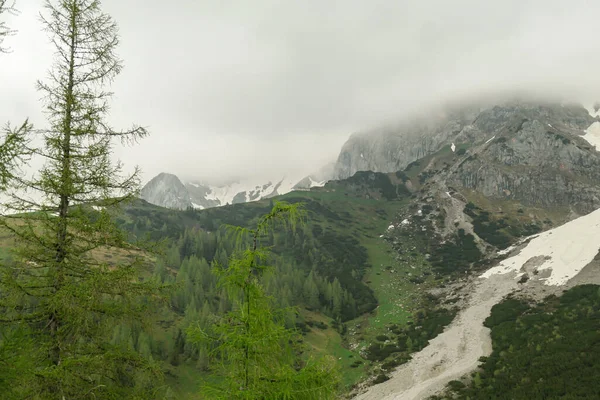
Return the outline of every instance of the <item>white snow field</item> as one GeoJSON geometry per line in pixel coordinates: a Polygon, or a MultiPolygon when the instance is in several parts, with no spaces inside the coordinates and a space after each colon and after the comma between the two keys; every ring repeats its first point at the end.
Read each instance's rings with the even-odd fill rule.
{"type": "Polygon", "coordinates": [[[488,278],[497,274],[504,274],[508,272],[515,272],[519,273],[523,264],[532,258],[540,256],[548,258],[536,269],[540,271],[549,270],[551,276],[541,279],[546,285],[562,285],[575,276],[588,264],[592,261],[598,252],[600,245],[600,210],[596,210],[588,215],[578,218],[568,223],[535,236],[520,253],[502,262],[497,266],[484,273],[481,277],[488,278]]]}
{"type": "Polygon", "coordinates": [[[581,136],[592,145],[595,146],[597,151],[600,150],[600,122],[594,122],[586,131],[586,135],[581,136]]]}

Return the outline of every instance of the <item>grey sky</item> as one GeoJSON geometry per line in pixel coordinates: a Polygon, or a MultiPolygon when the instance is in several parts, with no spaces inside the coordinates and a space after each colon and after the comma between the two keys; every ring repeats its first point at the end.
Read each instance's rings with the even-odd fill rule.
{"type": "MultiPolygon", "coordinates": [[[[516,0],[491,1],[471,0],[304,0],[300,1],[266,0],[240,1],[204,0],[103,0],[104,7],[119,23],[122,39],[120,54],[126,66],[113,88],[116,93],[111,119],[119,127],[134,122],[150,127],[152,136],[134,148],[118,152],[127,164],[140,164],[148,178],[163,170],[186,176],[213,177],[262,174],[274,164],[283,170],[295,169],[309,172],[334,159],[348,134],[394,119],[435,102],[485,91],[521,89],[564,96],[585,102],[600,99],[600,32],[597,28],[600,11],[600,1],[516,0]]],[[[15,52],[0,57],[0,121],[31,116],[36,123],[42,123],[34,83],[48,69],[50,53],[36,16],[42,0],[19,0],[22,15],[10,22],[20,33],[6,41],[15,52]]]]}

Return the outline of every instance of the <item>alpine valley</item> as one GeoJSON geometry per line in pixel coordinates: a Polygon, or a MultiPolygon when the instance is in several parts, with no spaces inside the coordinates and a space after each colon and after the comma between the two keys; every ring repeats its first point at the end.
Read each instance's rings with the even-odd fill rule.
{"type": "MultiPolygon", "coordinates": [[[[113,341],[130,343],[133,349],[163,366],[171,398],[196,399],[201,382],[211,380],[209,350],[194,345],[186,333],[190,326],[208,326],[213,319],[231,309],[231,302],[211,271],[211,264],[227,265],[237,246],[221,227],[227,225],[250,227],[277,202],[302,203],[308,214],[305,223],[294,231],[274,230],[263,239],[271,251],[274,271],[262,284],[280,307],[296,307],[297,313],[285,323],[300,330],[308,352],[334,357],[342,374],[340,397],[366,399],[545,399],[600,398],[600,334],[600,151],[600,105],[520,100],[506,100],[446,107],[374,130],[353,134],[341,149],[338,159],[329,166],[310,166],[316,173],[291,178],[282,171],[273,171],[274,179],[263,182],[248,180],[217,186],[162,173],[147,182],[138,199],[112,216],[132,241],[142,238],[162,241],[160,254],[142,252],[144,278],[178,285],[150,327],[122,325],[114,328],[113,341]]],[[[115,265],[129,255],[99,250],[97,256],[115,265]]],[[[9,234],[2,236],[3,249],[11,246],[9,234]]]]}

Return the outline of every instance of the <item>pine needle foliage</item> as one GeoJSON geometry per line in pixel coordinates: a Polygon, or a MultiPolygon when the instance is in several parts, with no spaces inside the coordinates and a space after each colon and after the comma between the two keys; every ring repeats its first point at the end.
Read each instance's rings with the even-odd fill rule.
{"type": "Polygon", "coordinates": [[[14,127],[7,123],[3,130],[3,137],[0,146],[0,190],[3,191],[7,189],[21,166],[30,158],[32,152],[28,149],[29,141],[29,136],[33,127],[28,120],[18,126],[14,127]]]}
{"type": "Polygon", "coordinates": [[[231,258],[226,268],[215,264],[214,270],[218,277],[220,286],[226,289],[229,297],[233,303],[233,309],[208,327],[194,326],[188,330],[189,338],[198,345],[210,347],[210,368],[216,376],[202,384],[201,395],[207,399],[229,399],[318,400],[335,398],[339,381],[338,371],[332,358],[302,357],[302,341],[298,332],[285,326],[286,315],[294,310],[275,308],[273,299],[266,294],[261,279],[273,269],[267,265],[269,250],[260,243],[271,230],[281,226],[293,230],[303,221],[305,214],[301,204],[289,204],[280,202],[275,204],[271,211],[259,219],[255,229],[228,227],[230,231],[245,247],[231,258]]]}
{"type": "Polygon", "coordinates": [[[129,348],[111,344],[110,338],[114,326],[121,323],[144,322],[152,302],[164,299],[164,287],[158,283],[141,281],[139,277],[143,260],[140,252],[113,223],[111,213],[123,203],[135,197],[139,187],[139,170],[125,175],[122,164],[111,161],[112,146],[116,139],[124,143],[134,143],[148,134],[144,128],[135,126],[125,131],[114,130],[106,122],[111,92],[106,89],[122,69],[122,63],[115,53],[119,41],[116,23],[102,11],[98,0],[46,0],[41,21],[55,50],[54,62],[45,81],[38,81],[38,89],[43,95],[48,128],[34,130],[26,123],[19,129],[10,131],[0,156],[10,168],[11,154],[19,154],[23,143],[28,143],[20,133],[31,130],[42,144],[37,148],[26,145],[30,155],[44,159],[44,166],[33,176],[10,174],[8,168],[1,177],[11,178],[10,200],[4,205],[11,211],[0,218],[0,229],[11,233],[17,242],[12,263],[2,266],[0,278],[0,332],[7,336],[0,338],[0,350],[20,361],[25,350],[31,363],[23,363],[18,380],[0,370],[0,383],[7,382],[12,391],[1,394],[3,398],[60,399],[95,399],[152,398],[157,395],[151,383],[162,376],[158,366],[129,348]],[[131,262],[115,265],[94,255],[101,249],[122,252],[131,262]]]}
{"type": "MultiPolygon", "coordinates": [[[[6,53],[10,52],[10,48],[3,46],[3,43],[6,38],[15,34],[15,31],[9,27],[5,20],[0,19],[0,53],[6,53]]],[[[8,14],[15,15],[19,13],[15,7],[15,0],[0,0],[0,18],[4,18],[3,17],[8,14]]]]}
{"type": "MultiPolygon", "coordinates": [[[[14,127],[7,123],[2,130],[2,140],[0,143],[0,191],[5,191],[18,168],[26,161],[28,154],[27,148],[28,140],[28,135],[33,127],[27,119],[22,125],[14,127]]],[[[3,46],[3,43],[6,38],[16,33],[14,30],[9,28],[6,22],[3,18],[7,15],[17,15],[18,11],[15,7],[16,2],[7,0],[0,0],[0,53],[6,53],[11,52],[9,48],[3,46]]]]}

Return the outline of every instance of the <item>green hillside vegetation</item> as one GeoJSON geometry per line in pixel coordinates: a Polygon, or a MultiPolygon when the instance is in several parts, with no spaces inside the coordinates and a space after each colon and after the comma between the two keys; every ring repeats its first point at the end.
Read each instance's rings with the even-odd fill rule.
{"type": "Polygon", "coordinates": [[[287,316],[293,309],[276,307],[274,299],[265,292],[265,277],[272,272],[272,267],[268,266],[268,251],[261,242],[276,225],[293,231],[302,223],[303,209],[302,204],[292,204],[277,202],[268,214],[261,216],[253,229],[229,227],[234,239],[242,248],[229,259],[227,267],[214,262],[213,271],[218,280],[218,286],[224,288],[232,304],[231,310],[217,317],[212,324],[196,324],[186,329],[189,341],[208,351],[211,379],[205,379],[200,389],[202,397],[209,399],[273,399],[286,398],[303,400],[336,398],[338,374],[334,361],[329,357],[300,356],[302,352],[301,339],[296,329],[286,326],[287,316]]]}
{"type": "MultiPolygon", "coordinates": [[[[490,212],[483,209],[477,206],[472,202],[468,202],[463,211],[464,213],[472,218],[473,227],[476,234],[488,243],[495,246],[500,249],[504,249],[508,247],[513,243],[515,238],[533,235],[542,231],[542,224],[547,225],[551,225],[551,221],[545,220],[541,223],[529,223],[521,224],[509,216],[500,215],[492,216],[490,212]]],[[[525,213],[521,208],[521,213],[525,213]]]]}
{"type": "Polygon", "coordinates": [[[493,307],[490,317],[484,323],[492,330],[493,352],[488,358],[483,358],[479,370],[473,374],[471,382],[452,381],[448,394],[433,399],[521,399],[526,400],[549,399],[600,399],[600,388],[598,384],[600,351],[600,285],[582,285],[569,290],[559,297],[551,296],[538,304],[530,304],[518,299],[508,299],[493,307]]]}
{"type": "MultiPolygon", "coordinates": [[[[225,234],[222,225],[251,226],[279,200],[303,204],[307,211],[306,224],[293,232],[274,230],[264,239],[270,250],[274,273],[264,278],[265,289],[275,300],[275,307],[296,307],[297,312],[286,317],[286,326],[298,329],[314,354],[334,355],[342,371],[343,387],[348,388],[370,374],[386,371],[409,359],[409,354],[421,348],[451,320],[453,313],[438,309],[434,301],[423,296],[421,289],[435,284],[429,264],[418,251],[399,259],[389,237],[381,237],[399,211],[409,206],[412,196],[406,185],[393,174],[360,173],[351,180],[334,182],[315,191],[294,192],[276,199],[199,211],[190,209],[183,211],[167,210],[136,199],[117,212],[108,210],[96,211],[89,208],[85,211],[90,223],[109,213],[133,244],[148,239],[161,242],[162,255],[156,256],[134,248],[125,251],[101,245],[91,253],[95,259],[114,268],[136,259],[140,280],[175,286],[168,304],[158,309],[149,324],[124,322],[113,327],[111,345],[130,348],[150,361],[163,363],[169,393],[180,398],[195,398],[201,377],[210,379],[208,352],[189,341],[186,331],[192,325],[208,325],[217,317],[232,311],[232,302],[212,271],[214,262],[226,266],[240,247],[225,234]],[[390,340],[398,344],[389,347],[390,340]]],[[[3,257],[10,263],[13,240],[9,233],[3,233],[0,242],[3,257]]],[[[404,241],[402,245],[409,246],[411,241],[404,241]]]]}
{"type": "Polygon", "coordinates": [[[308,213],[306,225],[294,232],[274,230],[265,240],[272,252],[273,274],[265,279],[266,291],[275,298],[277,307],[297,306],[297,314],[286,319],[287,326],[299,329],[314,352],[335,356],[342,371],[343,385],[348,388],[366,376],[376,374],[381,381],[392,368],[410,359],[410,354],[421,349],[451,321],[455,313],[450,302],[442,306],[439,299],[424,295],[425,290],[469,270],[481,257],[471,236],[458,231],[454,240],[440,241],[431,224],[440,222],[439,209],[423,206],[423,215],[411,217],[414,224],[410,229],[388,231],[388,226],[401,214],[414,213],[414,196],[408,188],[412,182],[399,179],[397,174],[379,174],[365,172],[343,181],[336,181],[313,191],[293,192],[276,199],[199,211],[191,209],[184,211],[167,210],[139,200],[126,207],[123,213],[114,216],[120,226],[129,232],[131,241],[146,238],[164,241],[164,255],[156,261],[153,276],[162,283],[178,285],[167,308],[162,310],[158,328],[145,332],[139,329],[130,331],[115,327],[115,337],[132,343],[156,359],[166,362],[168,379],[182,394],[196,391],[198,384],[191,377],[195,373],[206,375],[210,364],[208,354],[190,343],[185,332],[194,323],[207,324],[215,317],[231,311],[231,301],[219,286],[210,266],[215,262],[225,265],[239,247],[224,234],[221,225],[251,226],[280,199],[292,204],[303,203],[308,213]]]}
{"type": "MultiPolygon", "coordinates": [[[[307,212],[305,224],[294,231],[275,229],[264,237],[264,243],[270,251],[269,263],[274,271],[263,278],[265,293],[274,299],[273,306],[279,309],[293,307],[296,311],[284,317],[285,328],[297,329],[309,350],[306,354],[334,356],[341,371],[344,391],[368,376],[375,375],[382,382],[394,367],[408,361],[411,353],[423,348],[450,323],[456,313],[451,300],[443,300],[425,294],[426,290],[468,273],[482,258],[472,236],[460,230],[454,236],[443,240],[437,234],[434,226],[443,223],[444,212],[433,203],[416,206],[414,190],[423,182],[422,163],[416,162],[405,171],[394,174],[362,172],[347,180],[330,182],[324,188],[290,193],[273,199],[210,209],[177,211],[154,206],[142,200],[134,200],[116,212],[107,210],[132,243],[149,240],[160,243],[160,256],[140,251],[132,255],[106,246],[94,250],[94,257],[114,267],[138,258],[140,279],[158,284],[175,285],[167,305],[157,309],[150,324],[124,323],[113,327],[111,344],[130,348],[149,360],[162,363],[169,394],[178,398],[196,398],[204,382],[214,379],[210,350],[193,342],[187,333],[192,326],[210,326],[215,320],[235,310],[234,303],[214,273],[214,264],[226,266],[242,247],[223,230],[224,225],[251,227],[279,201],[303,205],[307,212]],[[407,214],[411,225],[402,228],[397,222],[407,214]]],[[[438,158],[428,157],[429,166],[444,165],[448,157],[458,157],[444,148],[438,158]]],[[[0,239],[0,253],[10,260],[11,236],[5,233],[0,239]]],[[[485,205],[469,206],[475,215],[486,215],[485,205]]],[[[532,218],[515,212],[524,225],[532,218]]],[[[102,214],[89,208],[90,218],[102,214]]],[[[509,238],[515,240],[519,232],[509,238]]]]}
{"type": "MultiPolygon", "coordinates": [[[[270,251],[269,264],[273,266],[273,273],[265,276],[263,282],[266,293],[274,299],[273,306],[279,309],[293,307],[296,311],[284,317],[284,327],[298,330],[309,351],[305,354],[334,356],[341,373],[343,391],[370,375],[376,375],[376,383],[388,379],[388,374],[394,367],[410,360],[410,354],[423,348],[451,322],[456,312],[452,307],[452,300],[442,300],[426,294],[426,290],[463,275],[481,262],[482,255],[474,244],[474,238],[459,229],[453,237],[441,240],[433,226],[443,222],[443,211],[434,205],[415,205],[411,180],[401,179],[403,172],[396,174],[360,173],[348,180],[332,182],[325,187],[310,191],[293,192],[278,198],[199,211],[195,210],[176,211],[154,206],[142,200],[135,200],[110,215],[132,243],[149,239],[161,243],[162,254],[157,256],[142,252],[131,254],[107,247],[94,250],[95,257],[115,267],[136,258],[141,260],[139,274],[143,280],[175,286],[167,305],[158,309],[150,324],[124,323],[113,327],[111,343],[117,346],[126,346],[149,360],[163,364],[167,393],[174,398],[196,398],[206,383],[214,381],[210,349],[197,345],[187,333],[192,326],[209,326],[235,308],[230,296],[218,281],[213,269],[215,263],[226,266],[242,247],[221,228],[225,225],[251,227],[280,200],[295,204],[302,203],[307,212],[305,224],[294,231],[275,229],[263,238],[270,251]],[[407,215],[411,225],[401,228],[397,221],[407,215]],[[396,227],[389,231],[390,222],[396,227]]],[[[479,203],[469,203],[465,211],[486,224],[494,207],[479,203]]],[[[506,218],[520,227],[532,222],[530,209],[505,213],[506,218]]],[[[0,239],[1,253],[10,261],[11,235],[3,234],[0,239]]],[[[508,240],[515,241],[521,230],[511,231],[508,240]]],[[[489,230],[504,229],[499,225],[490,225],[489,230]]],[[[535,214],[533,221],[541,219],[535,214]]]]}
{"type": "MultiPolygon", "coordinates": [[[[54,48],[55,59],[44,80],[38,82],[46,122],[34,128],[27,120],[19,126],[6,125],[0,143],[0,189],[5,199],[0,224],[0,393],[1,399],[278,399],[321,400],[347,394],[359,381],[374,376],[374,383],[385,381],[394,367],[406,362],[451,322],[457,311],[453,305],[456,299],[432,296],[428,290],[464,277],[487,264],[486,249],[506,248],[519,238],[553,226],[568,210],[541,210],[453,189],[452,193],[465,199],[464,213],[472,219],[475,236],[462,229],[445,230],[446,210],[435,201],[436,175],[475,158],[469,143],[458,143],[456,153],[448,145],[394,173],[359,172],[347,179],[329,182],[322,188],[293,192],[267,200],[203,210],[167,210],[137,199],[141,173],[136,167],[129,175],[120,163],[112,163],[115,139],[130,145],[147,136],[147,130],[134,124],[129,130],[114,130],[109,124],[110,84],[122,70],[117,26],[96,0],[46,0],[40,21],[54,48]],[[44,163],[34,174],[17,173],[33,155],[44,163]],[[37,201],[27,196],[32,193],[42,194],[37,201]]],[[[470,399],[599,398],[598,377],[600,288],[588,284],[534,305],[513,298],[495,306],[485,325],[491,327],[495,350],[469,382],[452,382],[448,397],[470,399]]],[[[0,12],[17,13],[11,4],[0,0],[0,12]]],[[[0,20],[0,40],[10,32],[0,20]]]]}
{"type": "MultiPolygon", "coordinates": [[[[405,197],[390,201],[374,199],[377,187],[370,189],[370,198],[347,196],[338,182],[336,191],[294,192],[280,198],[293,204],[302,202],[307,210],[307,224],[295,232],[273,232],[267,239],[270,245],[275,273],[268,278],[266,284],[267,290],[277,301],[279,306],[301,306],[295,321],[288,321],[304,332],[306,341],[318,352],[336,355],[349,374],[344,374],[345,384],[351,385],[364,376],[364,368],[349,368],[358,360],[362,359],[359,353],[347,350],[344,337],[347,333],[347,322],[373,311],[378,305],[378,294],[370,286],[389,296],[388,292],[369,282],[365,275],[372,272],[374,263],[388,265],[393,262],[392,249],[379,236],[384,232],[396,209],[407,203],[405,197]]],[[[181,282],[181,286],[172,296],[171,309],[175,314],[166,333],[158,336],[168,337],[162,344],[159,337],[156,347],[168,347],[167,342],[178,340],[182,343],[171,351],[178,352],[167,357],[176,365],[193,363],[201,370],[207,366],[203,355],[185,342],[185,335],[180,333],[195,320],[206,320],[211,315],[228,311],[230,306],[227,296],[218,289],[209,265],[214,261],[226,264],[236,247],[219,228],[222,224],[249,226],[272,205],[272,201],[236,205],[200,211],[189,210],[181,212],[154,207],[140,200],[125,209],[125,213],[117,219],[135,237],[151,236],[155,239],[167,238],[165,257],[157,262],[155,273],[164,282],[181,282]]],[[[406,314],[394,322],[404,322],[411,313],[407,310],[406,314]]],[[[386,328],[382,326],[372,333],[373,337],[386,328]]]]}
{"type": "MultiPolygon", "coordinates": [[[[181,212],[159,208],[140,201],[126,208],[117,219],[133,238],[150,236],[154,239],[168,239],[164,257],[156,263],[155,275],[163,282],[181,284],[172,297],[170,308],[165,311],[164,332],[152,339],[158,357],[169,362],[174,375],[191,365],[201,371],[208,368],[207,355],[188,343],[184,331],[193,322],[208,323],[212,316],[227,312],[232,308],[227,296],[218,286],[209,266],[215,261],[225,265],[237,248],[219,228],[222,224],[250,226],[278,200],[284,200],[292,204],[303,203],[307,213],[306,224],[294,232],[274,230],[266,239],[272,253],[271,260],[275,270],[265,281],[265,287],[280,307],[298,306],[298,314],[286,322],[303,332],[305,340],[316,353],[335,355],[342,370],[343,384],[348,388],[369,374],[379,373],[408,360],[410,353],[423,347],[451,321],[455,312],[440,307],[435,300],[425,297],[423,290],[436,284],[430,264],[421,253],[407,250],[405,256],[399,259],[397,250],[388,238],[382,236],[399,211],[409,206],[411,195],[405,185],[392,174],[359,173],[353,179],[334,182],[319,190],[289,193],[276,199],[198,211],[190,209],[181,212]]],[[[411,241],[403,240],[401,246],[411,247],[411,241]]]]}

